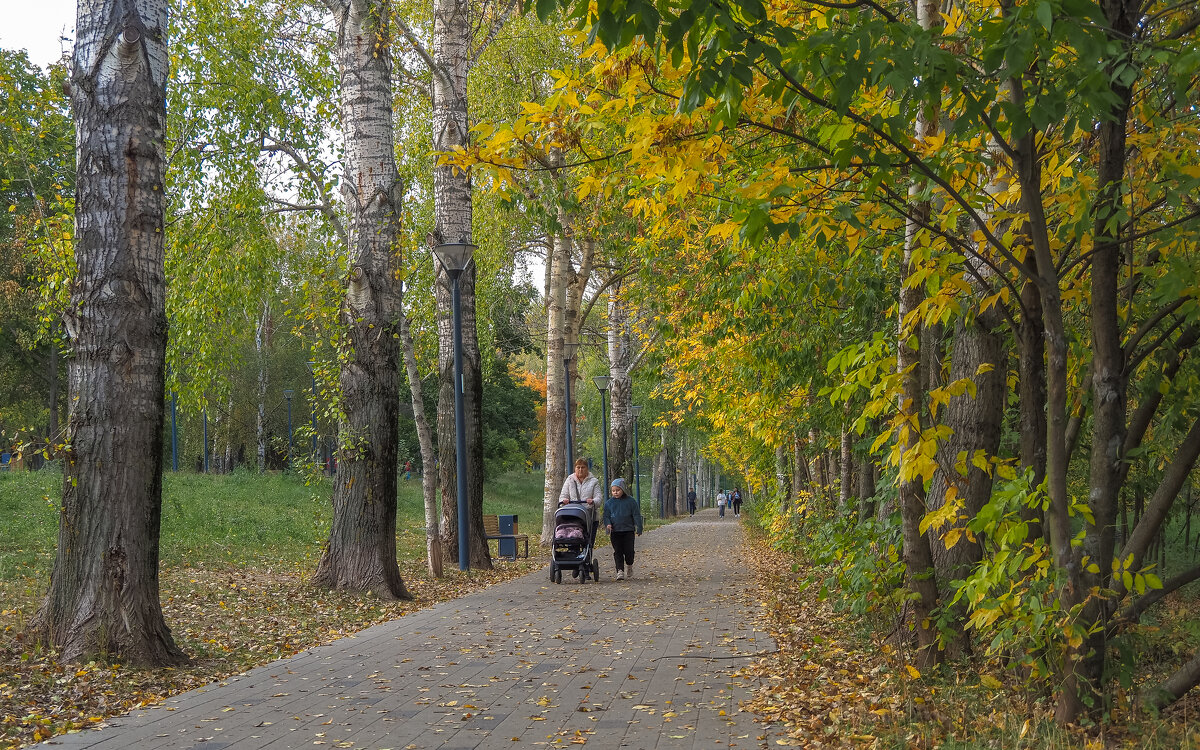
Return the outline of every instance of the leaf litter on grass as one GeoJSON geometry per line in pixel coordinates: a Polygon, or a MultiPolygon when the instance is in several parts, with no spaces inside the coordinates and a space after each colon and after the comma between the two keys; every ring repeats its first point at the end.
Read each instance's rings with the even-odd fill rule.
{"type": "Polygon", "coordinates": [[[164,614],[178,645],[193,659],[191,666],[145,671],[117,663],[70,664],[57,662],[54,654],[25,642],[21,630],[40,604],[40,582],[31,580],[0,581],[0,703],[0,750],[10,750],[68,732],[102,724],[104,720],[273,661],[392,619],[531,572],[541,561],[500,564],[493,570],[433,579],[422,565],[412,564],[404,580],[417,599],[390,603],[371,597],[315,589],[306,583],[309,568],[297,565],[294,569],[189,567],[163,569],[160,581],[164,614]]]}

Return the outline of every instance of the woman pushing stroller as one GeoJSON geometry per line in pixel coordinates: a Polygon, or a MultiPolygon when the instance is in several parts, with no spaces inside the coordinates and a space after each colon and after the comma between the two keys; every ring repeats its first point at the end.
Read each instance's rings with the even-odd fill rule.
{"type": "Polygon", "coordinates": [[[562,488],[558,501],[560,506],[572,503],[584,504],[589,512],[590,520],[591,541],[594,543],[596,525],[595,521],[596,511],[596,506],[602,499],[599,479],[589,473],[587,459],[580,458],[575,461],[574,472],[567,477],[562,488]]]}
{"type": "Polygon", "coordinates": [[[616,570],[616,580],[632,579],[635,548],[635,535],[640,536],[643,531],[643,520],[637,500],[628,494],[625,482],[622,478],[616,478],[611,484],[611,496],[604,505],[602,522],[610,536],[616,570]]]}

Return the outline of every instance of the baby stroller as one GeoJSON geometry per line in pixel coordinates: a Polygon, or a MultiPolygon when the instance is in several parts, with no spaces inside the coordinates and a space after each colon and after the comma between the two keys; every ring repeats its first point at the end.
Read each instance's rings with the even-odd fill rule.
{"type": "Polygon", "coordinates": [[[563,570],[575,571],[581,583],[586,583],[590,574],[597,582],[599,578],[599,563],[593,557],[593,533],[594,513],[587,505],[573,503],[561,506],[555,512],[555,524],[550,571],[550,579],[556,583],[561,583],[563,570]]]}

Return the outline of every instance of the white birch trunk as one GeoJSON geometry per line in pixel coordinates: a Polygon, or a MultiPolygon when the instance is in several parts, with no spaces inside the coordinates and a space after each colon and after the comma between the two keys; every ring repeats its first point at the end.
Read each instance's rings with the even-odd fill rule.
{"type": "Polygon", "coordinates": [[[546,371],[547,375],[546,416],[545,477],[543,511],[543,523],[540,541],[544,547],[551,543],[553,532],[553,517],[560,491],[568,473],[566,441],[568,439],[566,425],[568,406],[565,402],[565,381],[568,376],[563,365],[563,347],[567,337],[565,320],[567,260],[569,251],[565,238],[553,237],[547,256],[548,287],[547,292],[547,348],[546,371]]]}
{"type": "MultiPolygon", "coordinates": [[[[471,4],[466,0],[435,0],[432,51],[432,143],[435,151],[448,151],[469,145],[467,82],[471,60],[471,4]]],[[[470,562],[473,567],[490,568],[492,563],[482,528],[483,474],[482,437],[482,371],[476,324],[476,266],[472,262],[459,278],[462,321],[463,396],[465,417],[466,475],[470,562]]],[[[450,281],[440,268],[436,300],[439,314],[439,352],[440,378],[438,422],[440,467],[439,478],[443,496],[444,554],[458,557],[457,462],[465,458],[456,456],[454,411],[453,362],[454,357],[450,281]]],[[[439,242],[470,242],[472,235],[473,208],[471,174],[450,166],[434,165],[435,240],[439,242]]]]}
{"type": "Polygon", "coordinates": [[[396,564],[397,429],[399,416],[398,331],[401,291],[395,280],[400,261],[396,248],[403,191],[395,165],[391,76],[390,6],[387,0],[329,0],[337,24],[345,172],[342,188],[348,215],[350,271],[342,313],[347,332],[348,352],[341,365],[340,382],[342,397],[339,425],[339,463],[333,498],[334,516],[328,543],[312,582],[323,588],[373,592],[384,599],[410,598],[396,564]]]}
{"type": "Polygon", "coordinates": [[[617,477],[632,478],[633,462],[633,448],[632,377],[631,368],[635,352],[632,346],[631,318],[627,301],[622,297],[620,284],[613,284],[609,295],[607,340],[610,382],[609,449],[610,481],[617,477]]]}
{"type": "Polygon", "coordinates": [[[436,453],[429,421],[425,411],[422,384],[415,354],[415,348],[407,316],[401,306],[399,323],[403,356],[409,385],[423,468],[421,474],[427,543],[427,562],[431,575],[439,579],[443,574],[443,551],[436,498],[437,490],[437,472],[431,470],[436,461],[436,453]]]}

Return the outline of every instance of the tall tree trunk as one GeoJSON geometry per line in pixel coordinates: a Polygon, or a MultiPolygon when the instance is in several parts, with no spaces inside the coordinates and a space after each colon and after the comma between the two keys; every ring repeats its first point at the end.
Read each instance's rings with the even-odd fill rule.
{"type": "Polygon", "coordinates": [[[875,465],[872,459],[868,456],[858,468],[859,472],[859,500],[860,504],[859,515],[860,522],[869,518],[874,518],[876,510],[876,488],[875,465]]]}
{"type": "Polygon", "coordinates": [[[227,395],[226,404],[225,445],[223,460],[224,465],[223,470],[224,473],[231,473],[234,467],[234,427],[235,423],[234,416],[234,402],[232,388],[227,395]]]}
{"type": "MultiPolygon", "coordinates": [[[[1023,312],[1018,330],[1019,356],[1018,400],[1019,406],[1020,462],[1023,471],[1031,472],[1031,487],[1040,487],[1046,478],[1047,440],[1046,406],[1047,400],[1045,359],[1046,351],[1041,310],[1041,298],[1036,284],[1027,279],[1021,288],[1021,308],[1023,312]]],[[[1044,514],[1039,507],[1024,507],[1021,512],[1022,517],[1029,525],[1029,540],[1039,538],[1043,535],[1044,514]]],[[[1036,270],[1036,259],[1030,253],[1024,261],[1036,270]]]]}
{"type": "Polygon", "coordinates": [[[793,433],[791,442],[792,448],[790,495],[789,503],[794,504],[799,502],[803,492],[812,485],[812,480],[804,454],[805,445],[800,433],[797,431],[793,433]]]}
{"type": "Polygon", "coordinates": [[[632,479],[633,461],[633,449],[632,376],[631,369],[635,352],[632,345],[632,333],[628,304],[621,294],[621,284],[614,284],[609,295],[607,336],[610,383],[609,450],[610,480],[622,476],[628,481],[632,479]]]}
{"type": "Polygon", "coordinates": [[[679,431],[678,425],[672,423],[666,430],[666,463],[664,474],[667,484],[667,489],[664,495],[664,512],[667,517],[672,517],[678,514],[677,504],[679,473],[678,455],[679,431]]]}
{"type": "Polygon", "coordinates": [[[941,508],[949,501],[962,508],[956,519],[938,528],[929,527],[930,544],[938,579],[947,595],[949,581],[963,578],[983,557],[982,539],[971,540],[964,532],[953,546],[947,547],[943,537],[953,529],[964,529],[968,521],[976,516],[991,496],[992,473],[975,465],[973,459],[980,452],[988,460],[996,455],[1000,442],[1005,401],[1005,356],[1000,311],[994,306],[971,320],[958,323],[951,358],[950,383],[969,378],[975,385],[975,394],[969,392],[951,398],[945,409],[943,423],[953,432],[938,450],[938,468],[933,478],[926,505],[928,513],[941,508]],[[991,367],[985,372],[979,373],[980,367],[991,367]]]}
{"type": "Polygon", "coordinates": [[[410,392],[422,463],[421,477],[427,542],[427,564],[432,577],[439,578],[443,576],[443,554],[437,502],[437,473],[431,470],[436,462],[436,453],[431,429],[425,409],[422,384],[415,354],[415,347],[407,316],[401,304],[399,323],[402,351],[410,392]]]}
{"type": "Polygon", "coordinates": [[[785,504],[789,504],[789,492],[791,485],[788,472],[789,458],[787,448],[782,442],[776,446],[775,452],[776,474],[776,491],[780,498],[785,504]]]}
{"type": "Polygon", "coordinates": [[[255,344],[257,365],[258,367],[256,429],[256,452],[258,473],[264,473],[266,466],[266,399],[268,387],[267,350],[267,332],[269,309],[269,302],[264,301],[262,311],[256,327],[255,344]]]}
{"type": "Polygon", "coordinates": [[[103,655],[146,667],[182,664],[188,660],[175,644],[162,616],[158,582],[166,336],[164,248],[164,143],[168,10],[164,0],[96,0],[78,3],[76,50],[72,64],[72,105],[77,133],[76,252],[77,271],[65,323],[72,349],[68,372],[69,406],[62,505],[56,558],[47,595],[30,626],[33,636],[62,650],[59,657],[72,662],[103,655]]]}
{"type": "MultiPolygon", "coordinates": [[[[976,456],[988,461],[996,456],[1000,443],[1004,416],[1007,364],[1004,336],[1004,312],[997,301],[985,309],[978,309],[996,275],[986,258],[968,256],[964,262],[964,273],[975,303],[968,316],[959,318],[955,325],[949,377],[950,383],[971,382],[975,389],[951,398],[944,411],[943,426],[950,428],[950,434],[937,451],[937,469],[932,481],[926,509],[931,512],[950,504],[958,509],[948,523],[929,529],[930,543],[942,596],[950,596],[949,581],[964,578],[983,557],[984,539],[977,537],[973,539],[964,530],[992,495],[992,470],[976,466],[976,456]],[[955,544],[948,545],[945,540],[950,530],[959,530],[955,544]]],[[[1007,172],[996,166],[984,190],[996,206],[1002,204],[1012,185],[1007,172]]],[[[960,621],[950,624],[950,629],[961,634],[957,639],[956,648],[970,647],[960,620],[967,614],[965,603],[953,609],[960,621]]],[[[998,166],[1003,164],[1004,153],[994,139],[988,149],[998,166]]],[[[991,214],[990,208],[982,212],[985,222],[991,214]]]]}
{"type": "Polygon", "coordinates": [[[1089,503],[1092,519],[1084,518],[1084,542],[1071,561],[1080,581],[1068,603],[1083,603],[1079,625],[1086,633],[1079,648],[1068,651],[1065,680],[1055,715],[1061,722],[1073,722],[1088,704],[1096,716],[1102,708],[1104,662],[1107,655],[1106,624],[1113,604],[1101,596],[1089,595],[1093,590],[1110,588],[1115,547],[1115,529],[1126,423],[1127,379],[1119,311],[1118,282],[1120,273],[1123,218],[1126,214],[1124,193],[1126,164],[1126,129],[1134,89],[1118,82],[1117,67],[1132,64],[1130,49],[1140,15],[1140,0],[1105,0],[1101,5],[1108,20],[1109,42],[1123,51],[1108,64],[1114,97],[1109,116],[1098,125],[1099,159],[1097,177],[1098,196],[1094,208],[1091,278],[1092,384],[1093,398],[1092,441],[1089,475],[1089,503]],[[1091,573],[1090,566],[1080,564],[1081,555],[1097,563],[1098,573],[1091,573]]]}
{"type": "MultiPolygon", "coordinates": [[[[60,390],[58,344],[55,336],[51,335],[47,348],[48,404],[47,445],[52,455],[57,453],[57,446],[60,441],[59,430],[59,394],[60,390]]],[[[51,330],[52,334],[56,330],[56,326],[52,326],[51,330]]]]}
{"type": "MultiPolygon", "coordinates": [[[[898,483],[898,499],[902,520],[903,555],[907,586],[913,596],[913,624],[916,629],[919,650],[914,660],[920,665],[930,665],[940,660],[936,631],[932,623],[932,613],[938,604],[938,591],[928,539],[919,529],[926,511],[923,478],[916,467],[922,430],[924,393],[920,367],[922,334],[917,312],[921,299],[921,285],[908,282],[917,269],[914,257],[921,241],[922,227],[931,214],[930,202],[917,200],[921,188],[915,185],[910,189],[911,211],[916,218],[909,220],[906,230],[898,310],[898,370],[902,382],[898,408],[901,424],[897,437],[901,458],[898,483]]],[[[919,0],[916,5],[917,19],[923,29],[932,29],[940,24],[939,4],[931,0],[919,0]]],[[[918,115],[915,129],[917,139],[924,139],[936,133],[938,127],[937,114],[935,110],[918,115]]]]}
{"type": "Polygon", "coordinates": [[[557,236],[551,238],[547,261],[547,302],[546,417],[545,478],[543,504],[543,522],[540,543],[547,547],[552,541],[554,523],[553,519],[560,491],[569,472],[566,441],[570,438],[567,433],[566,423],[568,412],[565,387],[569,374],[564,367],[564,345],[568,342],[565,315],[568,254],[564,238],[557,236]]]}
{"type": "MultiPolygon", "coordinates": [[[[569,362],[569,371],[561,375],[563,345],[580,343],[579,334],[583,293],[591,274],[594,245],[589,242],[578,243],[581,251],[578,272],[572,266],[572,255],[577,244],[571,232],[572,217],[560,207],[557,214],[561,231],[552,237],[547,266],[547,369],[546,478],[544,486],[542,544],[549,545],[553,534],[553,516],[560,490],[571,468],[566,466],[566,442],[569,438],[573,443],[575,459],[583,457],[574,434],[566,436],[567,412],[573,425],[582,382],[577,378],[579,355],[569,362]],[[566,403],[564,378],[571,383],[571,403],[566,403]]],[[[560,156],[552,154],[557,164],[560,156]]]]}
{"type": "Polygon", "coordinates": [[[395,279],[400,259],[396,249],[403,191],[395,164],[392,117],[390,11],[388,0],[344,0],[335,4],[345,149],[345,177],[343,188],[349,222],[350,271],[342,312],[349,348],[339,372],[342,397],[339,425],[340,460],[333,495],[333,519],[329,540],[313,577],[313,584],[323,588],[373,592],[383,599],[411,598],[399,573],[396,557],[397,467],[399,404],[398,346],[401,291],[395,279]]]}
{"type": "MultiPolygon", "coordinates": [[[[492,563],[482,526],[484,465],[483,461],[482,370],[477,331],[476,308],[477,265],[472,262],[459,279],[462,316],[463,407],[465,416],[465,457],[456,456],[454,417],[454,356],[449,279],[440,271],[436,298],[439,316],[439,353],[440,375],[438,429],[446,555],[458,558],[457,481],[457,462],[465,459],[470,562],[473,567],[491,569],[492,563]]],[[[469,145],[467,80],[471,61],[471,4],[466,0],[435,0],[432,45],[432,141],[434,152],[446,152],[469,145]]],[[[439,242],[470,242],[472,235],[473,208],[471,173],[455,166],[434,164],[435,239],[439,242]]]]}
{"type": "Polygon", "coordinates": [[[841,428],[839,474],[840,482],[838,506],[839,514],[845,514],[849,508],[852,492],[852,484],[854,472],[851,433],[848,424],[843,424],[841,428]]]}

